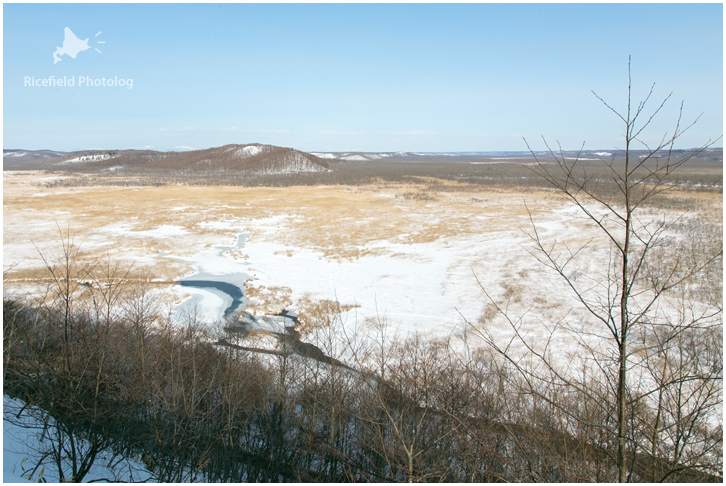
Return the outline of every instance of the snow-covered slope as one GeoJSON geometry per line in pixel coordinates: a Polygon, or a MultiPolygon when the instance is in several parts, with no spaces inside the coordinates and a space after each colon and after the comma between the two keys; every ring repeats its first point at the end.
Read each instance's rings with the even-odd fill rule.
{"type": "Polygon", "coordinates": [[[108,153],[104,153],[90,154],[84,155],[67,160],[66,160],[61,163],[65,164],[69,164],[83,162],[91,162],[102,161],[110,159],[118,156],[118,154],[112,153],[108,153]]]}
{"type": "Polygon", "coordinates": [[[247,145],[240,149],[238,149],[235,153],[243,158],[257,155],[263,152],[263,147],[259,145],[247,145]]]}

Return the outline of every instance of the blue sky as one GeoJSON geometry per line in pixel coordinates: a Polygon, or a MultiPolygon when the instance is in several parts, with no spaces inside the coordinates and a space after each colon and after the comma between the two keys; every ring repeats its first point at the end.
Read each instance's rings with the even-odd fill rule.
{"type": "Polygon", "coordinates": [[[633,93],[640,99],[655,81],[655,99],[674,94],[653,128],[651,142],[673,127],[681,101],[685,101],[684,117],[691,120],[703,112],[700,122],[681,140],[681,147],[693,147],[723,134],[723,5],[712,4],[5,4],[3,8],[3,148],[74,150],[94,148],[148,148],[177,151],[183,147],[205,148],[231,143],[268,143],[312,151],[459,151],[526,150],[523,137],[539,148],[541,135],[565,148],[621,148],[622,124],[591,94],[592,89],[619,109],[626,109],[628,55],[632,55],[633,93]],[[62,43],[66,26],[92,48],[54,64],[52,54],[62,43]],[[78,86],[81,77],[133,79],[133,87],[78,86]],[[25,77],[44,78],[75,78],[75,87],[25,86],[25,77]]]}

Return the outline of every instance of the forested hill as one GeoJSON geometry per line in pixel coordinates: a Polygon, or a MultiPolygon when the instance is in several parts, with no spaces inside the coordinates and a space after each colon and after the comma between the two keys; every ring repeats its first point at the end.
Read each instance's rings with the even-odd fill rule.
{"type": "Polygon", "coordinates": [[[183,152],[164,152],[145,150],[97,150],[67,153],[47,151],[4,150],[3,165],[5,170],[41,169],[86,172],[113,172],[125,169],[154,171],[165,170],[184,173],[207,172],[245,172],[259,174],[279,174],[321,172],[327,172],[330,168],[326,161],[314,155],[293,149],[269,145],[255,144],[233,145],[183,152]]]}

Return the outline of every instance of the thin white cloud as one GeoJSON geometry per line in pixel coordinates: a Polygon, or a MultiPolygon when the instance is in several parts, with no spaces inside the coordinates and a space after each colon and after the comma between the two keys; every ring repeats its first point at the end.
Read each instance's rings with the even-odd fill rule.
{"type": "Polygon", "coordinates": [[[189,151],[198,150],[197,148],[189,146],[176,146],[173,148],[184,151],[189,151]]]}

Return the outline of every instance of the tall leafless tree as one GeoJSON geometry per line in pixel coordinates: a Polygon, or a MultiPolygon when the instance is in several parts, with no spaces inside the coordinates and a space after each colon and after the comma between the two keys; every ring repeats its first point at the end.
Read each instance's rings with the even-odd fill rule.
{"type": "MultiPolygon", "coordinates": [[[[690,398],[666,399],[677,384],[693,384],[692,376],[682,370],[668,371],[675,361],[671,345],[677,337],[721,327],[722,306],[692,299],[689,290],[698,278],[722,261],[721,247],[708,252],[696,251],[696,245],[678,250],[673,236],[679,219],[663,214],[653,217],[655,198],[671,187],[669,181],[674,172],[716,142],[710,140],[698,148],[686,151],[677,150],[675,144],[698,120],[684,125],[682,103],[673,131],[666,134],[655,144],[647,144],[645,134],[671,97],[667,95],[659,103],[653,104],[654,84],[642,102],[634,102],[628,61],[628,95],[625,109],[620,111],[592,92],[623,125],[624,157],[600,156],[597,164],[590,164],[582,159],[582,149],[573,157],[568,157],[560,146],[554,150],[546,141],[547,157],[539,156],[527,145],[536,162],[533,170],[574,205],[585,217],[593,238],[586,243],[573,246],[563,241],[547,242],[530,211],[532,252],[539,262],[559,276],[587,317],[589,330],[611,347],[606,349],[582,336],[578,338],[589,355],[581,358],[591,363],[587,372],[601,375],[599,387],[593,387],[556,364],[552,352],[522,331],[521,320],[511,316],[505,305],[497,302],[484,290],[490,302],[513,328],[516,340],[537,363],[530,368],[489,332],[480,330],[480,334],[525,377],[525,383],[535,391],[544,381],[553,389],[571,389],[602,408],[610,424],[616,450],[614,459],[619,482],[632,478],[635,459],[643,446],[636,441],[638,410],[655,406],[659,416],[649,430],[654,438],[662,433],[664,407],[691,407],[705,392],[707,405],[712,413],[716,399],[714,387],[720,390],[721,370],[713,370],[690,398]],[[604,271],[588,275],[583,261],[593,241],[599,239],[609,245],[609,261],[604,271]],[[680,301],[682,310],[676,323],[673,314],[673,301],[680,301]],[[661,365],[661,375],[654,377],[656,361],[661,365]]],[[[690,356],[681,356],[677,363],[684,366],[698,359],[699,349],[680,348],[690,356]]],[[[568,410],[574,421],[587,421],[582,413],[568,410]]],[[[691,430],[703,426],[705,417],[698,414],[699,425],[691,424],[691,430]]],[[[539,397],[553,401],[552,395],[539,391],[539,397]]],[[[565,318],[554,327],[567,326],[565,318]]],[[[654,443],[650,453],[659,454],[654,443]]],[[[670,408],[667,413],[678,414],[670,408]]]]}

